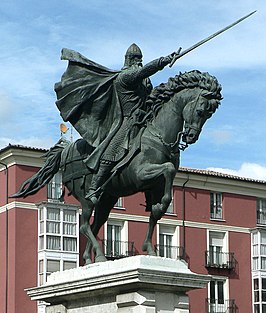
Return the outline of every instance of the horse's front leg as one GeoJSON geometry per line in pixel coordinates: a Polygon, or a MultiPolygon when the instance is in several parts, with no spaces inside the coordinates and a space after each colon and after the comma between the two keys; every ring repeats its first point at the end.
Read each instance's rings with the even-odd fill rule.
{"type": "Polygon", "coordinates": [[[157,221],[151,213],[149,220],[149,224],[146,236],[142,247],[142,251],[147,252],[148,256],[149,255],[155,256],[156,254],[152,245],[152,238],[155,226],[157,223],[157,221]]]}
{"type": "Polygon", "coordinates": [[[152,185],[152,182],[162,176],[164,177],[164,184],[162,184],[162,196],[157,202],[153,202],[151,210],[152,214],[156,221],[156,223],[164,215],[172,200],[172,188],[173,182],[176,172],[176,170],[173,164],[168,162],[161,164],[149,164],[144,167],[139,171],[138,176],[144,186],[146,182],[148,185],[152,185]]]}
{"type": "Polygon", "coordinates": [[[85,259],[86,265],[91,263],[90,256],[91,249],[94,253],[95,257],[95,262],[101,262],[108,261],[103,253],[101,248],[92,231],[89,223],[85,223],[81,226],[80,231],[81,233],[85,235],[88,239],[88,240],[85,251],[84,250],[83,258],[85,259]]]}
{"type": "Polygon", "coordinates": [[[151,191],[146,193],[146,197],[147,209],[152,211],[149,220],[149,225],[145,240],[142,247],[142,250],[147,252],[150,255],[156,255],[152,245],[152,238],[155,226],[159,220],[165,213],[171,202],[172,198],[172,188],[173,180],[176,174],[176,170],[173,164],[169,162],[161,164],[149,164],[142,168],[139,172],[139,178],[142,182],[144,186],[146,184],[149,186],[155,185],[157,188],[149,190],[151,191]],[[164,177],[164,184],[160,185],[156,184],[156,180],[162,176],[164,177]]]}

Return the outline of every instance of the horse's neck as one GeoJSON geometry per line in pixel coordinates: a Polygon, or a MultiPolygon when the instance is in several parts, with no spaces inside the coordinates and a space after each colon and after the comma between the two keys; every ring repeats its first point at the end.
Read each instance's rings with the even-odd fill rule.
{"type": "Polygon", "coordinates": [[[171,143],[175,141],[178,133],[182,131],[183,127],[183,122],[184,124],[182,113],[186,102],[184,98],[185,94],[181,90],[179,93],[174,95],[170,100],[162,105],[162,107],[155,118],[152,123],[155,128],[159,130],[160,134],[167,143],[171,143]]]}

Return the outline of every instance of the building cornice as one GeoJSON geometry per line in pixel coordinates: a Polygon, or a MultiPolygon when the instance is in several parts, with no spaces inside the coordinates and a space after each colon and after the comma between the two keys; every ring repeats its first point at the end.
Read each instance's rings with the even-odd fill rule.
{"type": "Polygon", "coordinates": [[[255,181],[257,180],[239,178],[231,177],[228,175],[218,175],[221,173],[217,173],[217,175],[209,175],[207,170],[203,174],[199,173],[188,170],[178,171],[174,181],[174,186],[183,187],[183,186],[187,187],[211,191],[237,194],[241,195],[265,198],[266,192],[266,181],[255,181]]]}
{"type": "Polygon", "coordinates": [[[12,201],[13,202],[9,202],[7,206],[5,205],[1,206],[0,209],[0,214],[6,211],[6,210],[17,209],[21,209],[38,210],[39,207],[44,207],[42,206],[51,207],[69,208],[69,207],[78,209],[79,210],[80,209],[80,205],[72,204],[59,203],[46,201],[41,202],[36,204],[28,202],[12,201]]]}
{"type": "MultiPolygon", "coordinates": [[[[33,149],[17,146],[8,146],[7,148],[0,150],[0,160],[4,163],[9,167],[16,164],[19,165],[42,167],[44,160],[43,156],[46,151],[47,150],[41,149],[33,149]]],[[[0,170],[4,169],[4,165],[0,165],[0,170]]]]}
{"type": "Polygon", "coordinates": [[[9,202],[7,206],[5,205],[0,207],[0,214],[6,211],[6,210],[10,210],[15,208],[17,209],[21,208],[22,209],[26,209],[37,210],[38,208],[35,204],[26,202],[12,201],[13,202],[9,202]]]}

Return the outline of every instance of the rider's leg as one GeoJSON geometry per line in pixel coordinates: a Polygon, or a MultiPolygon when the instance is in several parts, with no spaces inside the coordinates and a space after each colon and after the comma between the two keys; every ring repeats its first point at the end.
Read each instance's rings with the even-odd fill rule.
{"type": "Polygon", "coordinates": [[[110,173],[116,163],[108,161],[102,160],[101,159],[97,173],[94,174],[92,178],[90,187],[85,197],[85,198],[90,200],[92,201],[94,205],[98,202],[99,197],[101,193],[101,188],[102,186],[107,180],[110,176],[110,173]]]}

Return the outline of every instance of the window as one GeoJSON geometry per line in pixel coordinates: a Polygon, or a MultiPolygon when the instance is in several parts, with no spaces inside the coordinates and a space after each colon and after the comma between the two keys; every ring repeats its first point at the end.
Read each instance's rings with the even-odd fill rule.
{"type": "Polygon", "coordinates": [[[210,302],[213,303],[224,304],[224,282],[222,281],[216,281],[214,280],[210,282],[210,302]]]}
{"type": "Polygon", "coordinates": [[[49,198],[47,199],[59,201],[62,199],[60,199],[62,195],[62,174],[63,173],[59,172],[55,174],[53,178],[49,183],[47,187],[48,193],[47,197],[49,198]]]}
{"type": "Polygon", "coordinates": [[[172,199],[172,200],[169,205],[167,209],[166,213],[171,214],[175,213],[174,212],[173,197],[173,188],[172,191],[172,195],[171,193],[172,199]]]}
{"type": "Polygon", "coordinates": [[[266,199],[257,199],[257,223],[260,224],[266,224],[266,199]]]}
{"type": "Polygon", "coordinates": [[[223,313],[227,312],[236,313],[237,311],[236,305],[234,299],[229,299],[228,296],[229,292],[228,287],[228,281],[227,279],[217,278],[213,278],[209,284],[208,287],[208,295],[209,297],[207,303],[208,303],[208,307],[207,312],[212,313],[223,313]]]}
{"type": "Polygon", "coordinates": [[[76,267],[77,263],[73,261],[63,261],[63,270],[66,270],[71,269],[76,267]]]}
{"type": "Polygon", "coordinates": [[[210,218],[213,219],[221,219],[223,218],[222,205],[222,194],[220,193],[215,193],[211,192],[210,195],[210,218]]]}
{"type": "Polygon", "coordinates": [[[173,235],[167,234],[159,234],[159,255],[163,257],[171,258],[172,256],[172,241],[173,235]]]}
{"type": "Polygon", "coordinates": [[[123,199],[124,198],[120,197],[114,206],[116,208],[123,208],[123,199]]]}
{"type": "Polygon", "coordinates": [[[68,251],[77,252],[77,210],[70,209],[62,207],[57,208],[49,206],[49,207],[40,209],[39,218],[39,249],[44,249],[60,251],[68,251]],[[44,215],[44,211],[47,213],[44,215]],[[45,233],[45,236],[41,235],[45,233]],[[46,242],[46,244],[43,243],[46,242]]]}
{"type": "Polygon", "coordinates": [[[121,232],[122,226],[120,225],[107,224],[107,234],[106,251],[107,255],[118,256],[122,254],[121,243],[121,232]]]}
{"type": "Polygon", "coordinates": [[[214,232],[210,232],[209,237],[210,235],[209,242],[209,249],[210,255],[209,253],[210,258],[210,262],[213,264],[221,265],[223,262],[223,256],[222,251],[223,253],[224,237],[224,233],[214,232]]]}
{"type": "Polygon", "coordinates": [[[206,267],[219,268],[231,269],[234,268],[235,264],[234,253],[232,252],[228,252],[227,240],[227,236],[228,236],[226,232],[223,232],[209,231],[208,240],[208,249],[206,252],[206,267]]]}
{"type": "Polygon", "coordinates": [[[254,312],[257,313],[265,313],[266,311],[266,277],[258,277],[253,279],[253,300],[254,312]]]}
{"type": "Polygon", "coordinates": [[[161,225],[160,223],[159,228],[159,235],[158,240],[159,244],[156,246],[158,255],[162,257],[173,258],[175,259],[180,258],[181,254],[180,251],[180,247],[177,246],[177,228],[170,225],[161,225]]]}
{"type": "Polygon", "coordinates": [[[47,280],[48,277],[51,273],[56,272],[62,270],[66,270],[77,267],[77,261],[66,261],[59,256],[59,258],[57,259],[46,258],[39,260],[39,285],[43,285],[47,280]]]}
{"type": "Polygon", "coordinates": [[[108,259],[115,259],[135,255],[134,242],[128,242],[128,221],[124,221],[109,219],[105,225],[104,240],[102,240],[103,248],[105,255],[108,259]]]}
{"type": "Polygon", "coordinates": [[[47,277],[53,272],[72,268],[77,266],[79,258],[78,243],[78,230],[79,220],[78,207],[66,205],[59,203],[46,202],[48,203],[41,203],[39,209],[39,252],[38,250],[39,265],[38,269],[39,273],[39,285],[43,284],[47,281],[47,277]]]}
{"type": "Polygon", "coordinates": [[[252,268],[254,271],[259,270],[266,270],[266,232],[260,231],[252,233],[252,268]]]}
{"type": "Polygon", "coordinates": [[[40,260],[39,263],[39,285],[43,285],[44,283],[44,260],[40,260]]]}

